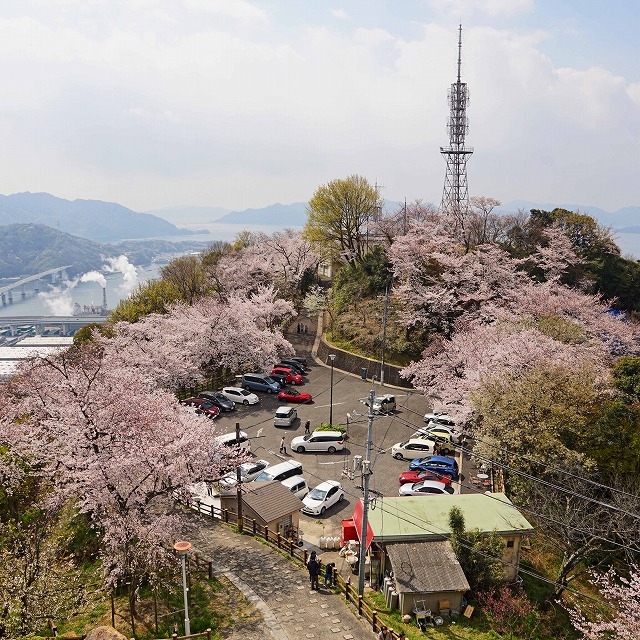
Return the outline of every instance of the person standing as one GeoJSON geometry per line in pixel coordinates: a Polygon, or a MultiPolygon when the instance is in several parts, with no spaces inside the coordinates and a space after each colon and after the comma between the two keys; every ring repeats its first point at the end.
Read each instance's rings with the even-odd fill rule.
{"type": "Polygon", "coordinates": [[[308,560],[307,565],[308,570],[310,579],[311,590],[319,590],[318,580],[320,568],[319,561],[318,563],[316,552],[312,551],[308,560]]]}
{"type": "Polygon", "coordinates": [[[286,453],[285,437],[283,436],[281,440],[280,445],[279,453],[286,455],[287,451],[286,453]]]}
{"type": "Polygon", "coordinates": [[[335,565],[333,562],[326,565],[324,577],[324,587],[333,587],[333,572],[335,565]]]}
{"type": "Polygon", "coordinates": [[[305,425],[304,429],[305,429],[304,433],[306,434],[310,434],[310,420],[305,421],[305,425]]]}

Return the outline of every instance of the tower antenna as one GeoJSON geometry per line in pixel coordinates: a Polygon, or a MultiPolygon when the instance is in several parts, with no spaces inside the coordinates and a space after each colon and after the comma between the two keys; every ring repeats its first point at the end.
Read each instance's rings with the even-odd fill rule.
{"type": "Polygon", "coordinates": [[[449,135],[449,146],[440,148],[441,153],[445,159],[447,166],[441,206],[441,210],[452,214],[458,220],[463,220],[469,206],[469,199],[466,166],[468,158],[473,152],[473,147],[465,147],[465,137],[468,132],[468,120],[466,114],[466,108],[469,101],[469,95],[467,84],[461,81],[462,37],[462,24],[459,28],[457,72],[457,81],[451,85],[448,94],[448,101],[450,108],[450,113],[447,125],[447,131],[449,135]]]}

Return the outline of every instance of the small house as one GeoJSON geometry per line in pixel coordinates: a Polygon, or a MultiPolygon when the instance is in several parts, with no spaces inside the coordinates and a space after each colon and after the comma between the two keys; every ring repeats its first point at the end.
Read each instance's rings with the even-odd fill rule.
{"type": "MultiPolygon", "coordinates": [[[[299,512],[303,505],[302,501],[277,481],[267,481],[265,482],[249,482],[241,485],[242,515],[245,522],[255,520],[257,524],[267,528],[273,533],[288,536],[291,530],[297,530],[299,525],[299,512]]],[[[237,513],[237,494],[235,490],[220,494],[221,508],[237,513]]]]}

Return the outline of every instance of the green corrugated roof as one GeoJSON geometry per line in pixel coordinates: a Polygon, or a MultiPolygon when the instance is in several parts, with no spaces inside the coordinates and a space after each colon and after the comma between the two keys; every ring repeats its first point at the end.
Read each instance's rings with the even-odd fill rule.
{"type": "Polygon", "coordinates": [[[476,529],[489,533],[495,529],[502,534],[532,533],[534,529],[503,493],[488,494],[470,494],[448,495],[435,496],[377,497],[373,508],[369,508],[368,515],[369,523],[374,533],[374,542],[418,540],[426,540],[450,535],[449,512],[453,506],[459,507],[464,515],[466,530],[476,529]]]}

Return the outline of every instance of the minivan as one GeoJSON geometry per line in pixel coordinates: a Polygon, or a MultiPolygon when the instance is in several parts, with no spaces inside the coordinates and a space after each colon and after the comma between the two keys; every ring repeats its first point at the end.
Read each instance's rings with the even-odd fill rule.
{"type": "Polygon", "coordinates": [[[455,459],[450,457],[435,455],[431,455],[419,459],[415,459],[409,466],[409,470],[425,469],[449,476],[453,480],[457,480],[459,473],[458,465],[455,459]]]}
{"type": "Polygon", "coordinates": [[[317,430],[309,434],[292,438],[291,445],[291,449],[299,453],[307,451],[324,451],[329,453],[333,453],[344,448],[344,434],[337,431],[321,431],[317,430]]]}
{"type": "Polygon", "coordinates": [[[388,394],[384,394],[386,395],[374,397],[373,404],[373,411],[376,413],[388,413],[392,412],[396,410],[396,400],[394,395],[388,394]]]}
{"type": "Polygon", "coordinates": [[[295,408],[286,406],[280,406],[276,411],[274,419],[274,427],[288,427],[293,425],[297,419],[297,411],[295,408]]]}
{"type": "Polygon", "coordinates": [[[252,373],[242,375],[242,387],[248,391],[261,391],[269,393],[276,393],[280,391],[280,384],[267,375],[252,373]]]}
{"type": "Polygon", "coordinates": [[[303,471],[301,462],[291,461],[282,462],[267,468],[253,481],[255,482],[276,480],[281,482],[286,479],[294,476],[301,475],[303,471]]]}
{"type": "Polygon", "coordinates": [[[227,446],[231,446],[244,443],[249,440],[248,434],[242,431],[239,432],[239,439],[237,436],[235,431],[217,436],[217,440],[222,444],[227,446]]]}
{"type": "Polygon", "coordinates": [[[301,499],[305,497],[308,493],[309,489],[305,479],[301,475],[297,475],[286,479],[281,482],[282,485],[290,490],[297,497],[301,499]]]}

